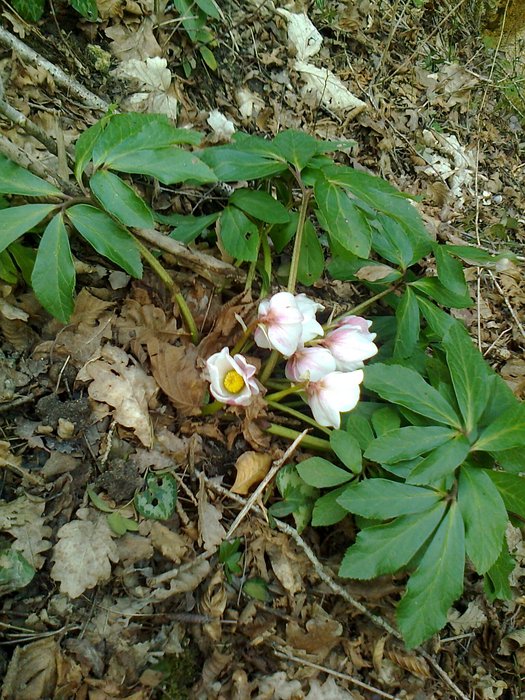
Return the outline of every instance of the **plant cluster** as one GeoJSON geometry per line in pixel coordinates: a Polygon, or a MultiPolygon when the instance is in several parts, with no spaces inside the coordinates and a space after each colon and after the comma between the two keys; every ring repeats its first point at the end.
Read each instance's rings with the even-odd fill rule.
{"type": "MultiPolygon", "coordinates": [[[[465,308],[472,305],[461,262],[492,266],[497,259],[474,247],[443,244],[431,240],[412,201],[383,180],[338,162],[329,154],[352,146],[348,143],[323,142],[298,131],[284,131],[271,140],[239,134],[229,145],[201,148],[198,133],[176,128],[160,115],[107,115],[77,140],[75,174],[83,196],[70,196],[3,158],[0,162],[0,192],[11,197],[0,211],[0,276],[12,284],[21,273],[48,311],[66,323],[74,306],[75,270],[69,241],[77,234],[100,254],[135,277],[142,275],[142,258],[166,280],[170,280],[153,253],[140,242],[140,230],[160,223],[171,228],[170,236],[188,245],[198,239],[216,245],[237,262],[248,264],[248,284],[258,282],[261,298],[257,316],[235,348],[224,348],[207,360],[210,390],[217,402],[203,406],[204,414],[232,405],[243,406],[262,396],[271,409],[295,416],[315,430],[302,441],[303,448],[325,454],[284,466],[275,482],[282,498],[269,508],[274,517],[294,516],[298,528],[331,526],[351,513],[360,532],[341,562],[340,576],[364,580],[398,571],[407,574],[407,589],[397,608],[398,625],[409,647],[417,645],[445,625],[449,608],[462,592],[465,568],[483,578],[488,600],[511,597],[509,576],[515,564],[505,538],[507,526],[525,518],[525,407],[481,356],[462,325],[442,308],[465,308]],[[204,198],[191,215],[158,215],[136,191],[124,174],[139,174],[146,192],[148,179],[214,188],[217,182],[245,183],[220,200],[204,198]],[[336,279],[352,281],[366,299],[340,318],[318,321],[321,304],[296,290],[297,282],[309,288],[325,273],[336,279]],[[260,373],[245,355],[252,342],[271,351],[260,373]],[[434,275],[423,277],[421,262],[432,254],[434,275]],[[360,314],[378,309],[371,326],[360,314]],[[276,281],[288,290],[270,294],[276,281]],[[21,203],[20,198],[38,197],[39,203],[21,203]]],[[[177,497],[170,484],[151,481],[135,505],[148,518],[159,500],[157,490],[170,487],[168,511],[177,497]]],[[[182,296],[174,292],[195,343],[198,336],[182,296]]],[[[272,433],[294,438],[297,432],[274,425],[272,433]]]]}

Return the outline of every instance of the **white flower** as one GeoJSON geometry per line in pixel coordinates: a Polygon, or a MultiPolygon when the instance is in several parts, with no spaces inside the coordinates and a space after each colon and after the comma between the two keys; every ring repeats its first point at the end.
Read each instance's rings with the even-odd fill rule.
{"type": "Polygon", "coordinates": [[[260,393],[259,386],[253,378],[256,371],[256,367],[248,363],[242,355],[236,354],[232,359],[228,348],[226,347],[219,352],[209,357],[206,363],[208,376],[210,383],[210,390],[215,399],[224,404],[245,406],[249,404],[254,396],[260,393]]]}
{"type": "Polygon", "coordinates": [[[325,309],[322,305],[310,299],[304,294],[295,295],[295,300],[299,309],[303,315],[303,324],[300,342],[303,344],[319,336],[324,336],[324,331],[321,325],[316,319],[316,315],[317,311],[325,309]]]}
{"type": "Polygon", "coordinates": [[[350,316],[340,320],[334,330],[330,331],[320,343],[324,347],[330,350],[337,363],[337,370],[350,372],[363,367],[363,361],[372,357],[379,351],[373,341],[376,337],[376,333],[370,333],[368,329],[372,323],[360,317],[350,316]]]}
{"type": "Polygon", "coordinates": [[[340,413],[353,409],[359,401],[360,393],[360,385],[363,380],[363,370],[357,370],[352,372],[331,372],[317,381],[309,383],[306,388],[306,400],[312,411],[313,416],[319,425],[340,429],[340,413]]]}
{"type": "Polygon", "coordinates": [[[296,351],[301,339],[302,332],[303,316],[293,295],[288,292],[280,292],[261,302],[258,308],[258,325],[254,334],[254,339],[258,347],[274,349],[286,357],[290,356],[296,351]]]}
{"type": "Polygon", "coordinates": [[[311,381],[317,381],[326,375],[336,370],[336,360],[328,349],[317,346],[299,348],[289,359],[286,365],[285,372],[286,377],[294,382],[311,381]]]}

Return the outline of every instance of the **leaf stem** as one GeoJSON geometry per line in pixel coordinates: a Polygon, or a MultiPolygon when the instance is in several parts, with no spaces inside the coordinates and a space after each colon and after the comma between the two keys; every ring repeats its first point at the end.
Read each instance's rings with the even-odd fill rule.
{"type": "Polygon", "coordinates": [[[226,407],[226,404],[220,402],[216,400],[208,404],[201,406],[201,415],[213,415],[222,409],[226,407]]]}
{"type": "Polygon", "coordinates": [[[354,315],[360,313],[373,304],[377,301],[386,296],[397,288],[398,284],[393,284],[384,290],[374,295],[367,300],[347,311],[339,317],[346,316],[350,314],[354,315]]]}
{"type": "Polygon", "coordinates": [[[199,334],[195,321],[185,300],[178,287],[167,271],[157,259],[145,245],[135,237],[134,238],[136,243],[142,256],[159,278],[171,291],[174,299],[178,305],[184,322],[191,336],[192,342],[196,345],[199,341],[199,334]]]}
{"type": "MultiPolygon", "coordinates": [[[[281,425],[275,424],[271,424],[266,428],[266,432],[270,434],[288,439],[293,441],[294,440],[301,435],[301,433],[281,425]]],[[[302,446],[324,452],[331,451],[330,443],[326,440],[308,435],[305,435],[301,442],[302,446]]]]}
{"type": "Polygon", "coordinates": [[[285,404],[281,404],[267,399],[268,406],[275,409],[288,414],[306,423],[330,436],[331,431],[327,428],[318,424],[313,418],[298,411],[285,404]]]}
{"type": "Polygon", "coordinates": [[[291,394],[299,392],[304,390],[304,384],[300,384],[296,385],[292,385],[282,390],[266,396],[266,401],[271,401],[277,404],[283,398],[291,394]]]}
{"type": "Polygon", "coordinates": [[[275,368],[281,356],[279,352],[275,350],[272,350],[262,370],[259,378],[261,383],[265,384],[268,379],[275,368]]]}
{"type": "Polygon", "coordinates": [[[300,208],[291,263],[288,282],[288,291],[293,294],[295,291],[300,256],[301,252],[303,236],[308,210],[309,202],[313,193],[311,189],[303,189],[303,197],[300,208]]]}

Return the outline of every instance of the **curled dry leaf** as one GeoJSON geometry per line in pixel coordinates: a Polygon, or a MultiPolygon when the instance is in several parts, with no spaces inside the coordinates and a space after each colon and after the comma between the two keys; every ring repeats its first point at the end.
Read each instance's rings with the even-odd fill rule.
{"type": "Polygon", "coordinates": [[[147,343],[147,350],[150,358],[153,374],[157,383],[178,410],[184,415],[194,415],[198,414],[203,403],[207,385],[196,365],[197,351],[194,345],[182,346],[174,346],[151,337],[147,343]]]}
{"type": "Polygon", "coordinates": [[[111,536],[111,531],[107,523],[105,515],[89,509],[83,509],[76,514],[84,519],[75,520],[62,526],[57,533],[58,541],[54,548],[53,558],[54,564],[50,576],[56,581],[60,582],[60,592],[68,594],[72,599],[80,596],[84,591],[110,579],[111,573],[111,562],[117,562],[119,558],[117,547],[111,536]]]}
{"type": "Polygon", "coordinates": [[[302,650],[315,656],[319,662],[326,657],[335,646],[340,643],[343,630],[341,623],[327,616],[324,611],[320,611],[317,617],[314,610],[312,618],[307,621],[306,626],[306,631],[302,630],[298,623],[294,621],[287,624],[286,629],[286,635],[287,643],[294,648],[302,650]]]}
{"type": "Polygon", "coordinates": [[[360,268],[356,274],[356,278],[372,282],[378,281],[397,271],[388,265],[378,264],[376,265],[366,265],[360,268]]]}
{"type": "Polygon", "coordinates": [[[95,401],[108,404],[114,408],[113,417],[116,422],[125,427],[131,428],[145,447],[151,447],[153,438],[148,409],[157,393],[157,389],[154,379],[148,376],[141,367],[134,363],[133,358],[122,350],[107,344],[103,349],[99,359],[89,363],[77,374],[77,381],[88,381],[92,380],[88,388],[89,396],[95,401]]]}
{"type": "Polygon", "coordinates": [[[181,562],[190,545],[187,539],[179,533],[175,532],[164,525],[157,521],[153,521],[150,534],[152,546],[160,552],[163,556],[177,564],[181,562]]]}
{"type": "Polygon", "coordinates": [[[199,541],[203,546],[206,551],[212,551],[218,547],[220,543],[225,539],[226,532],[220,521],[222,518],[222,514],[214,504],[209,503],[204,485],[203,479],[199,490],[198,507],[199,520],[198,524],[199,530],[199,541]]]}
{"type": "Polygon", "coordinates": [[[43,515],[45,508],[45,501],[26,496],[22,496],[13,501],[0,504],[0,529],[12,535],[16,539],[12,547],[20,552],[34,569],[40,569],[46,560],[41,553],[49,549],[52,543],[47,539],[51,534],[51,528],[45,525],[43,515]]]}
{"type": "Polygon", "coordinates": [[[253,451],[248,451],[241,455],[237,460],[235,466],[237,472],[235,482],[231,489],[232,492],[237,494],[246,495],[251,487],[262,480],[268,472],[272,463],[272,456],[266,453],[260,453],[253,451]]]}
{"type": "Polygon", "coordinates": [[[40,698],[55,697],[55,691],[57,680],[57,666],[59,659],[59,646],[55,639],[46,638],[23,646],[17,646],[10,661],[3,683],[1,696],[2,700],[39,700],[40,698]]]}

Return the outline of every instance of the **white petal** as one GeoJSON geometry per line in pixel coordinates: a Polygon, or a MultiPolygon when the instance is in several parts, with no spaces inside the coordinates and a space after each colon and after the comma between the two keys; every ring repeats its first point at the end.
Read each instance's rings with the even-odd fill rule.
{"type": "Polygon", "coordinates": [[[308,380],[315,382],[319,380],[326,375],[336,370],[336,362],[330,351],[323,347],[312,347],[299,349],[288,361],[285,370],[286,377],[292,381],[298,382],[308,380]]]}
{"type": "Polygon", "coordinates": [[[322,400],[318,394],[313,394],[307,397],[307,402],[311,409],[314,418],[319,425],[339,429],[340,425],[340,412],[322,400]]]}
{"type": "Polygon", "coordinates": [[[291,356],[297,349],[300,342],[301,332],[301,325],[286,325],[281,326],[277,325],[272,325],[267,331],[272,348],[276,350],[286,357],[291,356]]]}

